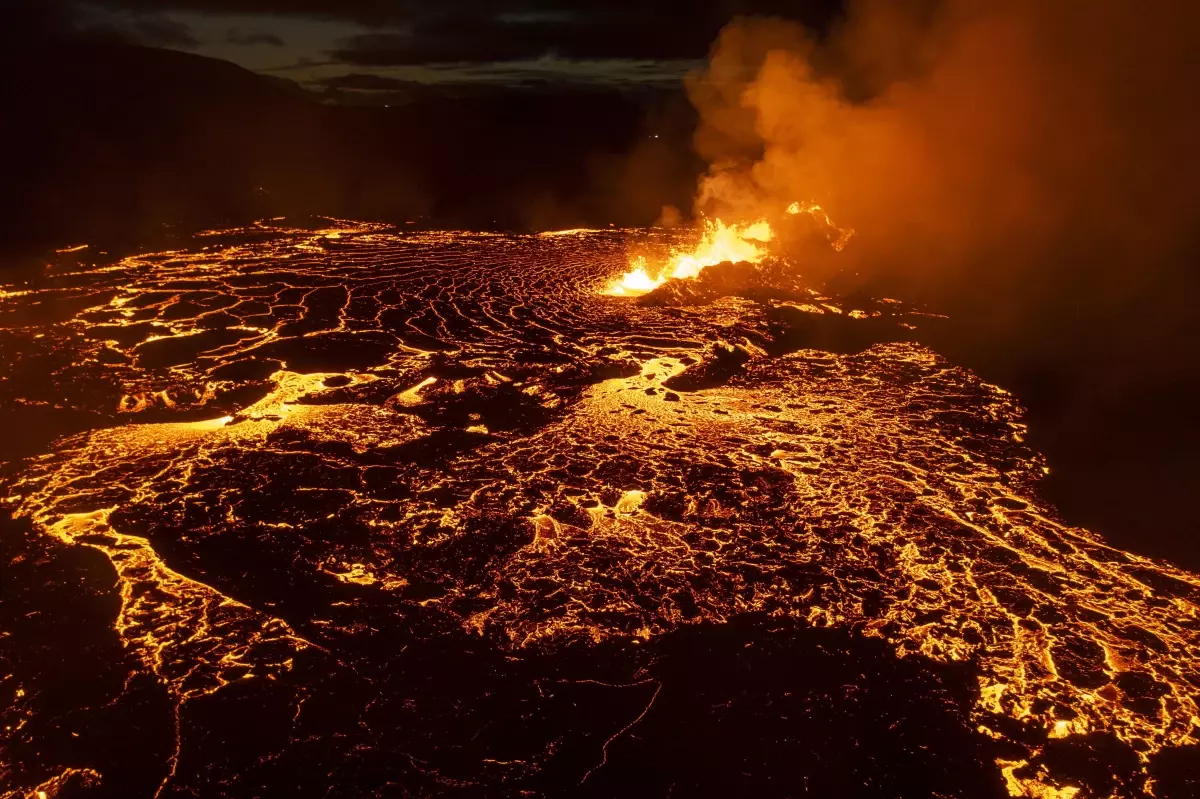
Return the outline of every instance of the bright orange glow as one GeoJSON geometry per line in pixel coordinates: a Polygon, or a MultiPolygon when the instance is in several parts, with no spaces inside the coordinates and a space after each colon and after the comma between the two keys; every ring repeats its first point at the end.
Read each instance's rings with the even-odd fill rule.
{"type": "Polygon", "coordinates": [[[564,236],[572,236],[587,233],[602,232],[601,229],[589,228],[573,228],[571,229],[553,230],[540,232],[538,235],[545,238],[564,236]]]}
{"type": "MultiPolygon", "coordinates": [[[[602,293],[615,296],[637,296],[654,290],[670,279],[688,279],[697,277],[704,268],[728,261],[759,264],[768,252],[759,245],[775,240],[775,232],[768,220],[762,219],[753,222],[727,224],[718,218],[704,220],[701,239],[691,250],[673,250],[665,264],[655,270],[650,267],[644,255],[630,257],[630,270],[611,281],[602,293]]],[[[785,208],[788,215],[809,214],[825,226],[827,239],[834,250],[840,252],[855,233],[853,228],[839,228],[818,203],[803,203],[796,201],[785,208]]],[[[557,235],[556,231],[539,235],[557,235]]]]}
{"type": "Polygon", "coordinates": [[[604,293],[617,296],[633,296],[651,291],[670,279],[682,279],[695,278],[704,268],[728,261],[759,263],[766,254],[765,250],[754,242],[767,243],[775,237],[768,221],[761,220],[748,224],[726,224],[718,218],[704,221],[703,236],[692,250],[674,250],[656,275],[651,276],[644,255],[631,259],[629,271],[610,283],[604,293]]]}

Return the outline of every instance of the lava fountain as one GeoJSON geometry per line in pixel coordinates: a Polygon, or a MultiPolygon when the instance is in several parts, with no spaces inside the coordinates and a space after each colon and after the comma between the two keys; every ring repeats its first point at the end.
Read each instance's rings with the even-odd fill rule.
{"type": "MultiPolygon", "coordinates": [[[[776,240],[776,233],[768,219],[727,224],[719,218],[705,218],[702,223],[700,239],[692,248],[673,248],[665,263],[656,269],[650,266],[645,255],[637,255],[630,258],[628,271],[608,283],[603,293],[614,296],[637,296],[654,290],[670,279],[695,279],[705,268],[725,262],[744,262],[759,264],[769,253],[766,245],[776,240]]],[[[788,216],[807,215],[824,230],[826,240],[835,251],[841,252],[855,232],[852,228],[838,228],[819,204],[811,202],[803,203],[796,201],[785,208],[788,216]]]]}
{"type": "Polygon", "coordinates": [[[721,219],[705,219],[700,241],[691,250],[673,249],[666,263],[651,277],[646,257],[641,255],[631,258],[629,271],[609,283],[604,293],[616,296],[635,296],[654,290],[669,279],[688,279],[697,277],[704,268],[728,261],[758,263],[766,256],[766,250],[761,245],[771,241],[775,237],[769,222],[762,220],[747,224],[725,224],[721,219]]]}

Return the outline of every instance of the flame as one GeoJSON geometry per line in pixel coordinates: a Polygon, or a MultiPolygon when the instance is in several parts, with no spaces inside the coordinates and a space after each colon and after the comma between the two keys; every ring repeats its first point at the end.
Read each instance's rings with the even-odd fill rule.
{"type": "MultiPolygon", "coordinates": [[[[673,250],[666,264],[652,276],[644,255],[631,258],[629,271],[609,283],[603,293],[615,296],[635,296],[652,291],[670,279],[696,278],[703,269],[726,261],[759,263],[767,253],[758,243],[770,243],[776,235],[766,219],[744,224],[725,224],[721,219],[705,219],[702,237],[691,251],[673,250]]],[[[855,233],[853,228],[839,228],[819,204],[812,202],[802,203],[796,200],[785,209],[788,215],[810,214],[827,226],[826,238],[834,250],[840,252],[855,233]]]]}
{"type": "Polygon", "coordinates": [[[631,259],[629,271],[611,282],[603,293],[618,296],[628,296],[646,293],[660,286],[669,279],[695,278],[704,268],[727,261],[759,263],[767,252],[755,242],[765,243],[774,239],[774,233],[768,221],[761,220],[748,224],[726,224],[720,219],[705,220],[702,237],[695,247],[688,251],[673,250],[665,266],[655,276],[651,276],[644,255],[631,259]]]}

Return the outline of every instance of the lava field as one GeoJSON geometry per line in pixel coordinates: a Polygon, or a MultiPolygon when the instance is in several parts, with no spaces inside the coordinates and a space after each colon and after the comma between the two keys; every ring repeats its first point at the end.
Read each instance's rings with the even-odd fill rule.
{"type": "Polygon", "coordinates": [[[1067,525],[1038,493],[1047,463],[1027,443],[1019,398],[944,359],[920,341],[938,315],[891,300],[825,296],[790,277],[786,262],[721,266],[688,283],[669,283],[639,298],[606,296],[604,285],[628,266],[629,246],[664,251],[686,234],[668,231],[584,230],[537,235],[425,232],[327,219],[323,226],[262,225],[201,233],[183,249],[104,261],[86,250],[59,253],[45,269],[0,287],[0,414],[6,430],[4,488],[0,797],[812,796],[817,797],[1196,797],[1200,791],[1200,578],[1067,525]]]}

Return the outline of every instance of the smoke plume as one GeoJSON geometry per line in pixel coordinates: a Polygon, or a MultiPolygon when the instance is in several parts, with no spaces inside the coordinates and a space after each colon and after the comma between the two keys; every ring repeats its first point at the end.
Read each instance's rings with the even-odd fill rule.
{"type": "Polygon", "coordinates": [[[777,217],[791,201],[816,201],[838,222],[859,234],[838,263],[850,274],[907,287],[912,293],[971,315],[978,331],[1001,337],[1006,345],[1073,346],[1085,338],[1109,352],[1134,345],[1112,340],[1112,321],[1134,314],[1152,339],[1196,337],[1180,323],[1192,305],[1185,292],[1194,290],[1200,210],[1198,72],[1192,47],[1200,36],[1200,5],[1184,0],[1132,3],[1125,0],[944,0],[864,0],[852,3],[843,22],[818,42],[803,29],[778,20],[738,19],[722,32],[704,73],[693,78],[688,91],[702,118],[695,145],[710,165],[697,197],[698,211],[735,218],[777,217]]]}

